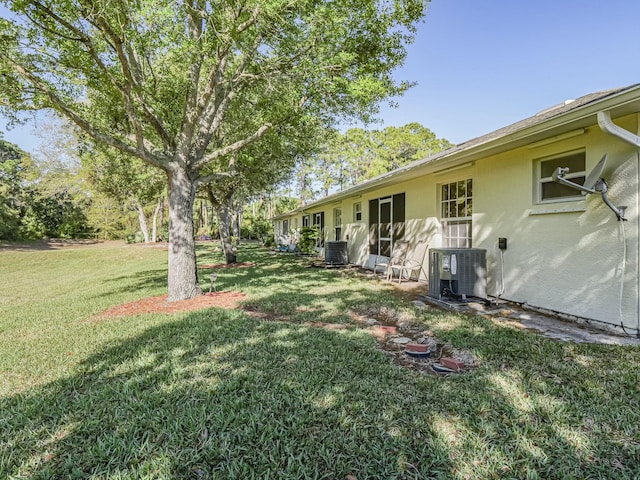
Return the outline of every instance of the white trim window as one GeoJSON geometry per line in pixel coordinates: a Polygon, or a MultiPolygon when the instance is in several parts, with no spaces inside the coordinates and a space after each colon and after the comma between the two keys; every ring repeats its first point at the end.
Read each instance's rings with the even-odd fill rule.
{"type": "Polygon", "coordinates": [[[324,247],[324,212],[318,212],[313,214],[312,213],[313,225],[314,227],[318,228],[319,233],[319,237],[316,241],[316,247],[320,247],[320,248],[324,247]]]}
{"type": "Polygon", "coordinates": [[[566,179],[581,185],[585,182],[585,173],[586,155],[584,151],[578,151],[536,160],[535,164],[536,180],[536,203],[546,203],[564,201],[574,201],[583,198],[579,191],[568,186],[557,183],[552,180],[552,174],[558,167],[569,168],[569,172],[565,176],[566,179]]]}
{"type": "Polygon", "coordinates": [[[341,240],[342,228],[342,221],[341,217],[342,213],[342,209],[340,208],[335,208],[333,212],[334,216],[334,226],[335,238],[336,242],[341,240]]]}
{"type": "Polygon", "coordinates": [[[357,202],[353,204],[353,208],[354,222],[361,222],[362,220],[362,206],[361,202],[357,202]]]}
{"type": "Polygon", "coordinates": [[[442,237],[443,247],[448,248],[471,248],[472,244],[472,215],[473,211],[472,190],[472,179],[467,179],[440,185],[440,192],[442,229],[442,237]]]}

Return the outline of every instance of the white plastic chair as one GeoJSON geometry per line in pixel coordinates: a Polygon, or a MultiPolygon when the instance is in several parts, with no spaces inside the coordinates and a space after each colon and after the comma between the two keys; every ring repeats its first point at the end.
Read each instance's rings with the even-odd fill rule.
{"type": "Polygon", "coordinates": [[[387,280],[392,280],[393,268],[401,265],[405,260],[408,250],[408,242],[404,241],[396,241],[393,247],[393,250],[389,258],[384,257],[384,259],[374,264],[374,273],[377,272],[378,267],[383,267],[387,280]]]}
{"type": "Polygon", "coordinates": [[[408,255],[399,263],[389,264],[389,270],[387,278],[392,279],[394,274],[397,272],[398,276],[398,283],[400,284],[403,278],[410,280],[414,272],[418,271],[417,280],[420,280],[420,273],[424,273],[425,277],[429,278],[423,267],[423,263],[428,249],[428,242],[418,242],[412,251],[410,256],[408,255]]]}

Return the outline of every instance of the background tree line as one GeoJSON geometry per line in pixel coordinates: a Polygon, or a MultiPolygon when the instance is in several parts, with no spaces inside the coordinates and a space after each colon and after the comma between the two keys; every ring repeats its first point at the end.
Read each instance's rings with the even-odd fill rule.
{"type": "MultiPolygon", "coordinates": [[[[4,140],[0,140],[0,238],[11,240],[51,237],[72,238],[123,239],[149,243],[167,239],[166,178],[157,170],[114,149],[105,148],[87,141],[80,132],[61,121],[50,120],[41,124],[40,135],[46,142],[33,156],[4,140]]],[[[204,186],[198,193],[194,207],[195,236],[214,238],[233,244],[236,239],[245,238],[267,241],[272,235],[271,217],[297,207],[335,191],[344,189],[440,151],[452,145],[446,140],[438,138],[427,128],[416,122],[399,127],[389,127],[379,130],[352,128],[342,133],[335,131],[318,131],[315,140],[306,130],[283,141],[262,144],[236,158],[238,175],[224,184],[204,186]]]]}
{"type": "Polygon", "coordinates": [[[298,163],[293,171],[285,191],[299,199],[301,205],[368,180],[417,160],[421,160],[453,146],[447,139],[437,138],[432,131],[418,123],[413,122],[400,127],[390,126],[380,130],[376,129],[370,130],[359,128],[351,128],[342,133],[335,131],[327,132],[323,143],[317,152],[307,156],[298,163]]]}

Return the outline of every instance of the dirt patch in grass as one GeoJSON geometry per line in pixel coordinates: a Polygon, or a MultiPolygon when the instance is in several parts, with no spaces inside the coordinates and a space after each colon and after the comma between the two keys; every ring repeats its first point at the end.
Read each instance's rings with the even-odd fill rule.
{"type": "MultiPolygon", "coordinates": [[[[310,327],[337,330],[356,328],[363,328],[376,338],[379,348],[391,357],[397,365],[422,373],[434,373],[430,367],[442,357],[449,357],[462,361],[466,370],[475,368],[479,362],[471,352],[455,349],[450,345],[437,340],[433,333],[414,323],[415,317],[410,311],[399,311],[388,307],[380,306],[348,311],[353,324],[349,325],[320,322],[306,322],[301,325],[310,327]],[[410,342],[424,344],[430,353],[428,356],[417,358],[406,353],[405,345],[410,342]]],[[[243,292],[209,292],[192,299],[168,303],[166,294],[142,299],[113,307],[95,316],[90,320],[97,321],[117,317],[151,313],[171,313],[200,310],[205,308],[214,307],[234,309],[239,307],[239,303],[247,297],[243,292]]],[[[250,305],[245,305],[241,308],[249,315],[260,320],[290,323],[288,316],[264,312],[250,305]]]]}
{"type": "Polygon", "coordinates": [[[239,263],[225,264],[227,263],[211,264],[199,265],[198,268],[201,269],[208,269],[231,268],[241,268],[252,267],[256,264],[252,262],[243,262],[239,263]]]}
{"type": "Polygon", "coordinates": [[[256,309],[252,306],[248,305],[244,305],[241,309],[250,316],[257,319],[265,321],[274,322],[285,322],[286,320],[280,315],[273,313],[269,313],[261,311],[256,309]]]}
{"type": "Polygon", "coordinates": [[[479,362],[474,353],[461,349],[456,349],[452,345],[439,340],[434,333],[415,322],[415,316],[410,310],[398,310],[384,306],[373,306],[349,311],[350,318],[357,324],[365,328],[376,339],[379,349],[392,358],[397,365],[423,374],[427,373],[432,374],[436,373],[431,367],[435,364],[439,365],[442,358],[449,358],[460,361],[464,366],[459,372],[468,371],[477,367],[479,362]],[[406,348],[409,343],[423,345],[427,353],[413,354],[406,348]]]}
{"type": "Polygon", "coordinates": [[[216,307],[232,309],[237,307],[239,302],[245,299],[246,295],[241,292],[211,292],[203,294],[188,300],[183,300],[169,303],[167,300],[168,294],[145,298],[113,307],[93,317],[92,320],[102,320],[116,317],[127,316],[150,313],[171,313],[200,310],[205,308],[216,307]]]}

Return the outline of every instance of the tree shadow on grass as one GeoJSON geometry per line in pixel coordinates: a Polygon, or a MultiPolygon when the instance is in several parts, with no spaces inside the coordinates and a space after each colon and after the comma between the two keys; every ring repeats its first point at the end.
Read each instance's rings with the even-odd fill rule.
{"type": "MultiPolygon", "coordinates": [[[[253,244],[241,246],[243,261],[256,263],[253,267],[205,268],[199,268],[197,272],[199,284],[204,291],[210,287],[210,274],[214,272],[217,276],[216,285],[217,290],[241,290],[246,287],[267,288],[286,285],[297,280],[311,281],[316,278],[316,284],[329,280],[333,272],[307,268],[308,259],[294,255],[269,255],[268,250],[253,244]]],[[[127,275],[115,276],[105,281],[105,293],[125,293],[143,290],[166,288],[167,284],[167,269],[152,269],[127,275]]],[[[224,262],[224,258],[219,254],[212,254],[207,251],[207,246],[198,245],[199,254],[198,261],[199,265],[224,262]]]]}
{"type": "Polygon", "coordinates": [[[113,277],[103,282],[110,293],[118,293],[136,291],[163,287],[167,286],[167,269],[154,269],[137,272],[133,274],[113,277]],[[111,286],[119,286],[125,284],[125,287],[112,288],[111,286]]]}
{"type": "MultiPolygon", "coordinates": [[[[633,478],[639,474],[637,443],[622,447],[620,433],[609,428],[609,436],[601,435],[597,424],[585,429],[583,412],[572,410],[572,397],[582,389],[598,388],[590,379],[579,377],[562,386],[552,378],[529,374],[529,361],[503,368],[496,364],[504,355],[497,352],[473,373],[449,377],[422,376],[397,368],[375,346],[373,339],[361,330],[333,331],[282,323],[259,322],[239,312],[211,309],[178,317],[108,346],[85,360],[79,369],[62,379],[0,401],[0,477],[35,478],[280,478],[344,478],[352,473],[357,478],[414,479],[447,478],[633,478]]],[[[514,331],[501,332],[479,319],[475,324],[461,323],[447,331],[458,342],[476,346],[484,355],[519,341],[557,355],[571,353],[562,345],[530,340],[533,336],[514,331]]],[[[589,411],[601,398],[595,390],[590,401],[581,405],[589,411]]],[[[630,409],[623,420],[639,420],[630,409]]]]}
{"type": "MultiPolygon", "coordinates": [[[[156,325],[137,335],[109,344],[59,380],[0,400],[0,478],[340,478],[428,479],[433,478],[640,478],[640,400],[638,369],[620,367],[640,363],[637,350],[561,344],[477,318],[441,313],[417,313],[418,320],[443,340],[475,352],[483,360],[480,368],[466,374],[447,377],[423,376],[396,368],[363,330],[330,331],[293,324],[260,322],[239,312],[213,309],[172,317],[153,317],[156,325]]],[[[358,305],[385,305],[391,300],[388,288],[353,282],[334,271],[307,270],[292,260],[273,260],[228,281],[263,293],[251,302],[259,309],[271,309],[294,321],[316,320],[343,323],[348,309],[358,305]],[[293,276],[281,276],[283,269],[293,276]]],[[[144,323],[145,316],[130,319],[144,323]]]]}
{"type": "MultiPolygon", "coordinates": [[[[350,472],[365,478],[424,478],[410,473],[408,464],[427,452],[421,445],[395,434],[404,401],[396,386],[402,386],[402,374],[387,363],[366,335],[338,333],[279,324],[262,324],[243,315],[211,309],[149,330],[138,336],[112,346],[86,360],[81,372],[30,392],[1,400],[3,440],[0,450],[2,476],[34,478],[85,478],[90,476],[138,478],[345,478],[350,472]],[[381,398],[380,388],[388,390],[381,398]]],[[[440,453],[439,468],[448,469],[445,452],[440,453]]]]}
{"type": "MultiPolygon", "coordinates": [[[[435,334],[439,340],[474,352],[482,358],[482,367],[467,374],[448,379],[449,383],[434,389],[429,420],[422,427],[447,438],[445,452],[458,459],[456,471],[467,471],[461,478],[481,478],[493,476],[516,478],[637,478],[640,473],[640,398],[640,371],[631,367],[640,361],[638,348],[562,343],[504,325],[499,325],[487,318],[466,316],[430,310],[416,314],[416,322],[435,334]]],[[[297,285],[291,292],[278,292],[244,303],[251,310],[262,311],[292,322],[319,321],[330,323],[350,323],[350,317],[344,313],[359,306],[389,305],[389,299],[372,290],[333,289],[327,302],[326,296],[297,285]]],[[[423,412],[414,414],[413,419],[424,418],[423,412]]],[[[420,428],[410,433],[420,435],[420,428]]]]}
{"type": "Polygon", "coordinates": [[[14,242],[4,241],[0,240],[0,251],[15,251],[22,252],[37,251],[58,250],[64,248],[73,248],[89,246],[103,244],[103,241],[94,239],[68,239],[58,238],[60,239],[37,240],[14,242]]]}

